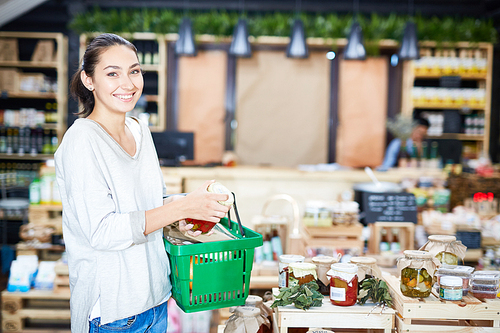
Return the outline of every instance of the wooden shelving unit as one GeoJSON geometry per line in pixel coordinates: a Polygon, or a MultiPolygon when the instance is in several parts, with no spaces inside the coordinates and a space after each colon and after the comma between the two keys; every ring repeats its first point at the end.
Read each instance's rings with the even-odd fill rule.
{"type": "MultiPolygon", "coordinates": [[[[133,43],[136,42],[154,42],[158,44],[158,64],[141,64],[141,67],[145,73],[152,72],[156,73],[158,78],[158,90],[156,95],[147,94],[142,93],[148,103],[157,103],[157,122],[149,127],[152,132],[163,132],[166,128],[166,113],[167,77],[167,47],[168,35],[163,35],[151,33],[145,33],[139,32],[137,33],[125,33],[119,34],[133,43]]],[[[80,37],[80,59],[82,59],[86,48],[91,39],[99,35],[101,33],[93,33],[91,34],[82,34],[80,37]]]]}
{"type": "Polygon", "coordinates": [[[414,110],[431,110],[434,112],[438,112],[446,110],[458,110],[462,113],[472,112],[484,117],[484,130],[483,134],[445,133],[439,136],[429,136],[433,139],[457,139],[462,141],[471,143],[475,146],[478,153],[482,152],[487,156],[489,149],[490,121],[491,109],[492,72],[493,52],[493,45],[489,43],[477,43],[473,44],[468,42],[448,43],[441,43],[439,46],[436,42],[428,41],[420,42],[421,54],[438,54],[444,50],[454,52],[457,57],[463,52],[479,52],[486,61],[486,73],[482,72],[456,72],[443,74],[432,71],[425,73],[417,70],[414,61],[408,61],[403,63],[403,80],[401,113],[409,116],[413,115],[414,110]],[[412,91],[415,86],[415,80],[438,80],[447,76],[458,76],[463,81],[467,81],[467,86],[476,85],[478,89],[485,89],[485,103],[474,103],[470,104],[466,103],[436,102],[415,102],[412,97],[412,91]]]}
{"type": "MultiPolygon", "coordinates": [[[[67,38],[61,33],[18,32],[0,32],[0,39],[17,39],[18,43],[20,44],[27,40],[49,40],[54,42],[54,58],[50,61],[29,61],[25,60],[9,61],[0,61],[0,69],[6,69],[10,68],[18,70],[28,69],[31,74],[37,69],[43,70],[52,69],[56,71],[55,80],[57,83],[57,92],[35,92],[13,91],[11,92],[1,91],[2,100],[11,99],[32,99],[51,100],[57,102],[57,121],[53,124],[49,123],[42,126],[45,129],[55,129],[60,143],[67,126],[68,75],[67,65],[68,63],[68,45],[67,38]]],[[[39,154],[35,156],[27,154],[22,155],[15,154],[9,155],[1,154],[0,159],[13,159],[42,160],[47,159],[50,155],[45,155],[39,154]]],[[[0,102],[0,109],[5,109],[0,102]]]]}

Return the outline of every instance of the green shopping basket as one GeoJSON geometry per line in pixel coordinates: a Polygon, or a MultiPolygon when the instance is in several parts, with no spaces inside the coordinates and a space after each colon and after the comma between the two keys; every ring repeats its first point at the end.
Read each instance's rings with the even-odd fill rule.
{"type": "Polygon", "coordinates": [[[239,239],[215,242],[181,245],[174,245],[164,238],[165,248],[169,256],[171,267],[171,273],[172,295],[181,309],[187,313],[243,305],[249,293],[250,278],[254,257],[254,249],[263,244],[262,235],[243,226],[243,236],[238,224],[231,220],[231,228],[226,217],[219,222],[239,239]]]}

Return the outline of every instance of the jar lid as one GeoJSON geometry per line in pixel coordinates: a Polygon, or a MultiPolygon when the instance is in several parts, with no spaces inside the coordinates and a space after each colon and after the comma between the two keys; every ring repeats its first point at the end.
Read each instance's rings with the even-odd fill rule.
{"type": "Polygon", "coordinates": [[[441,276],[440,279],[440,284],[443,285],[453,287],[458,287],[463,285],[463,283],[462,278],[455,276],[441,276]]]}
{"type": "Polygon", "coordinates": [[[372,264],[376,264],[377,260],[375,258],[371,257],[352,257],[350,260],[351,263],[355,264],[359,263],[360,264],[364,264],[368,265],[372,264]]]}
{"type": "Polygon", "coordinates": [[[234,201],[234,198],[232,193],[224,186],[220,183],[218,182],[214,182],[208,186],[207,191],[212,193],[223,194],[227,194],[229,198],[225,201],[217,201],[221,204],[224,205],[229,206],[233,205],[234,201]]]}
{"type": "Polygon", "coordinates": [[[430,235],[429,237],[428,235],[428,240],[436,242],[439,242],[448,243],[456,241],[456,237],[451,235],[430,235]]]}
{"type": "Polygon", "coordinates": [[[249,295],[245,301],[245,306],[251,306],[255,307],[255,306],[260,304],[264,302],[263,301],[262,297],[255,295],[249,295]]]}
{"type": "Polygon", "coordinates": [[[314,270],[316,269],[316,265],[312,263],[294,262],[295,263],[290,263],[289,267],[293,270],[293,269],[302,270],[314,270]]]}
{"type": "Polygon", "coordinates": [[[279,258],[281,262],[286,263],[290,263],[303,262],[305,258],[304,256],[298,255],[284,254],[279,256],[279,258]]]}
{"type": "Polygon", "coordinates": [[[352,273],[357,273],[358,270],[358,266],[354,264],[344,263],[335,263],[331,265],[331,270],[333,270],[341,272],[349,273],[354,274],[352,273]]]}
{"type": "Polygon", "coordinates": [[[260,308],[245,306],[240,306],[235,309],[235,314],[236,314],[240,317],[256,317],[261,315],[261,311],[260,308]]]}
{"type": "Polygon", "coordinates": [[[312,262],[316,264],[332,264],[332,263],[337,261],[337,259],[333,257],[329,256],[317,256],[312,258],[312,262]]]}
{"type": "Polygon", "coordinates": [[[432,254],[427,251],[411,250],[405,250],[404,253],[405,257],[409,257],[421,259],[428,259],[432,258],[432,254]]]}

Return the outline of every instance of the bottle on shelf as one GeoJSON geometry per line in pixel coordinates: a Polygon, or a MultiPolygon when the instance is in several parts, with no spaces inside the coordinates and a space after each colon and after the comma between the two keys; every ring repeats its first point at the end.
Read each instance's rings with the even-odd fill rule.
{"type": "Polygon", "coordinates": [[[264,236],[263,243],[263,259],[267,261],[273,261],[273,251],[271,241],[271,232],[270,228],[268,228],[264,236]]]}
{"type": "Polygon", "coordinates": [[[432,168],[436,169],[439,168],[438,148],[438,142],[434,141],[431,143],[430,158],[429,163],[429,167],[432,168]]]}
{"type": "Polygon", "coordinates": [[[404,142],[402,142],[398,156],[398,167],[403,168],[409,167],[408,166],[410,157],[406,148],[406,143],[404,142]]]}
{"type": "Polygon", "coordinates": [[[381,231],[381,238],[379,246],[380,254],[388,252],[390,249],[390,244],[388,238],[387,230],[384,228],[382,228],[381,231]]]}
{"type": "Polygon", "coordinates": [[[427,142],[422,142],[422,153],[420,157],[420,162],[419,164],[421,168],[427,168],[428,166],[428,146],[427,142]]]}
{"type": "Polygon", "coordinates": [[[40,181],[38,178],[34,178],[29,187],[29,196],[30,204],[35,205],[36,205],[40,204],[41,200],[41,194],[40,181]]]}
{"type": "Polygon", "coordinates": [[[401,248],[399,236],[399,229],[397,228],[391,228],[392,238],[390,246],[390,251],[394,254],[398,254],[401,252],[401,248]]]}
{"type": "Polygon", "coordinates": [[[281,239],[278,234],[278,230],[274,227],[272,233],[271,243],[273,254],[273,259],[274,261],[278,261],[280,256],[283,254],[282,242],[281,239]]]}
{"type": "Polygon", "coordinates": [[[417,147],[415,143],[413,143],[412,149],[409,166],[412,168],[417,168],[418,166],[418,151],[417,147]]]}

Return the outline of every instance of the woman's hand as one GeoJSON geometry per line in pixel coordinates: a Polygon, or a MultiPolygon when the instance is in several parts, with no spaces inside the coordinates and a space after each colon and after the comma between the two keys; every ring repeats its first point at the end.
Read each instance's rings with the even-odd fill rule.
{"type": "Polygon", "coordinates": [[[230,208],[230,206],[226,206],[219,203],[219,201],[224,201],[228,200],[228,194],[223,194],[211,193],[207,191],[208,186],[216,181],[212,180],[206,182],[197,189],[184,197],[176,200],[180,202],[182,199],[182,206],[179,208],[182,210],[184,218],[189,218],[217,223],[226,215],[230,208]]]}

